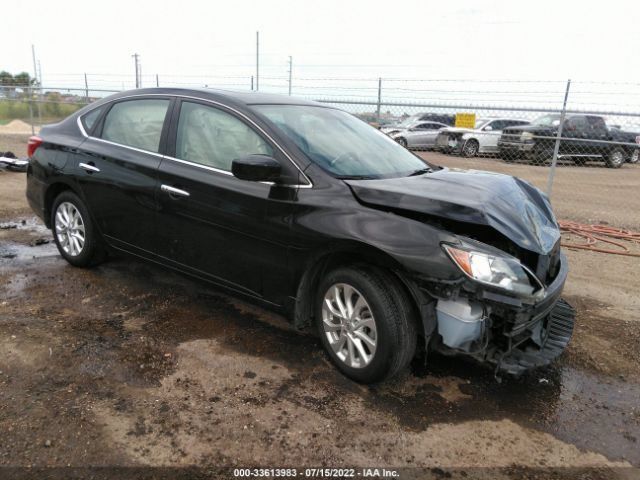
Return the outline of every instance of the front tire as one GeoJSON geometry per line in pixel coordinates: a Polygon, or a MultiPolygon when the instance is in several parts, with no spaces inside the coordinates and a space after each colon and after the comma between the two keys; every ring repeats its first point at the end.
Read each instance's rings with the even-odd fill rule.
{"type": "Polygon", "coordinates": [[[408,296],[396,279],[389,273],[379,269],[365,266],[341,268],[329,273],[320,283],[316,306],[316,321],[322,344],[333,362],[341,372],[353,380],[363,383],[375,383],[391,377],[407,366],[415,354],[417,335],[414,309],[408,296]]]}
{"type": "Polygon", "coordinates": [[[408,143],[406,139],[402,137],[400,137],[395,141],[405,148],[408,148],[408,143]]]}
{"type": "Polygon", "coordinates": [[[463,147],[462,152],[463,156],[469,158],[475,157],[478,154],[479,150],[479,144],[477,140],[471,139],[467,141],[466,141],[463,147]]]}
{"type": "Polygon", "coordinates": [[[74,193],[70,191],[64,191],[55,199],[51,211],[51,224],[54,240],[61,255],[68,263],[77,267],[87,267],[95,265],[104,259],[105,252],[100,239],[86,207],[80,198],[74,193]]]}

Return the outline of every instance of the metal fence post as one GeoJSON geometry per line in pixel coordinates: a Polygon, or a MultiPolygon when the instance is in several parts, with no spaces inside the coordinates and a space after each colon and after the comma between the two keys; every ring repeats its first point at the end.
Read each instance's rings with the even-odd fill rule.
{"type": "Polygon", "coordinates": [[[378,124],[380,122],[381,104],[382,80],[381,77],[378,80],[378,96],[377,101],[376,116],[376,120],[378,124]]]}
{"type": "Polygon", "coordinates": [[[34,121],[33,114],[33,96],[32,89],[29,85],[26,90],[29,98],[29,116],[31,127],[32,135],[35,135],[34,121]]]}
{"type": "Polygon", "coordinates": [[[549,174],[547,186],[546,191],[548,197],[551,197],[552,188],[554,180],[558,154],[563,130],[566,113],[567,102],[570,88],[571,81],[570,78],[567,82],[563,104],[560,118],[560,122],[557,135],[556,137],[553,155],[552,162],[549,174]]]}

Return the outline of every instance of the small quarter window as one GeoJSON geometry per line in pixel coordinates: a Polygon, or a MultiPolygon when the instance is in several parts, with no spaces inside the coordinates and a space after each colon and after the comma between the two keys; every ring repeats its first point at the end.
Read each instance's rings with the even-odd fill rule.
{"type": "Polygon", "coordinates": [[[104,109],[104,105],[91,111],[83,116],[81,120],[87,134],[90,134],[96,122],[104,109]]]}
{"type": "Polygon", "coordinates": [[[105,118],[101,136],[104,140],[153,152],[158,152],[164,122],[169,103],[169,99],[143,99],[118,102],[110,109],[105,118]]]}

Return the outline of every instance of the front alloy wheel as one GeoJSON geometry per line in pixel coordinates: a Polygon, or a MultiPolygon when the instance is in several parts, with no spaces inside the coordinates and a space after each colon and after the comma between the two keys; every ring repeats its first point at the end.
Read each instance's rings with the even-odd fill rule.
{"type": "Polygon", "coordinates": [[[363,368],[371,362],[375,355],[377,343],[377,331],[375,319],[368,303],[362,294],[352,286],[345,283],[338,283],[331,286],[325,295],[322,310],[322,316],[324,332],[328,342],[338,358],[348,366],[352,368],[363,368]]]}
{"type": "Polygon", "coordinates": [[[353,380],[364,383],[378,382],[391,377],[407,366],[415,353],[417,337],[415,306],[394,274],[384,269],[366,265],[352,265],[330,271],[319,283],[314,317],[321,341],[329,357],[339,370],[353,380]]]}
{"type": "Polygon", "coordinates": [[[83,218],[78,209],[71,202],[63,202],[58,205],[55,215],[55,234],[59,244],[63,251],[72,257],[76,257],[82,253],[85,243],[85,227],[83,218]]]}
{"type": "Polygon", "coordinates": [[[479,144],[476,140],[472,139],[467,141],[466,142],[463,147],[462,151],[464,156],[469,158],[474,157],[478,154],[479,150],[479,144]]]}

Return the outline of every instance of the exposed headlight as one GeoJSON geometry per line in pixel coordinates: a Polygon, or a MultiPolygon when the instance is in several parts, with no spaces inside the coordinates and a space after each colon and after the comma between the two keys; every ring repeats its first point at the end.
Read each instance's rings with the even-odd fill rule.
{"type": "Polygon", "coordinates": [[[479,252],[464,250],[447,245],[442,245],[457,266],[468,276],[480,282],[515,293],[527,295],[532,295],[537,289],[542,287],[526,269],[516,259],[479,252]]]}
{"type": "Polygon", "coordinates": [[[533,140],[534,136],[534,134],[530,132],[523,132],[521,135],[521,139],[522,141],[526,141],[533,140]]]}

